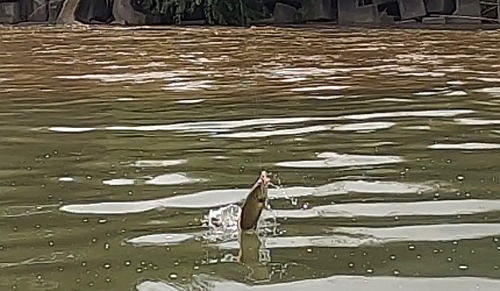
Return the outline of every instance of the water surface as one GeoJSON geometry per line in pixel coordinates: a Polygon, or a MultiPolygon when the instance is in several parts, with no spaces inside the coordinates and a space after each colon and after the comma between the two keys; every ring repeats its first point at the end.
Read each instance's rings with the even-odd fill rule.
{"type": "Polygon", "coordinates": [[[179,28],[35,27],[0,27],[0,234],[0,290],[11,290],[285,290],[498,290],[500,283],[500,187],[497,175],[500,162],[500,85],[498,35],[497,31],[451,31],[284,28],[179,28]],[[283,189],[270,189],[270,207],[263,215],[278,222],[266,236],[246,236],[238,240],[205,240],[204,216],[214,209],[241,202],[262,168],[272,172],[272,181],[283,189]]]}

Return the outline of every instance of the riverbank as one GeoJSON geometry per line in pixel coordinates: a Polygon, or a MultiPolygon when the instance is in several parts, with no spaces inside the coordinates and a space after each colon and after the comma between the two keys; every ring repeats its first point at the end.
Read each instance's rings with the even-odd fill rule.
{"type": "Polygon", "coordinates": [[[6,2],[0,0],[0,23],[9,24],[30,23],[69,24],[77,22],[88,24],[149,25],[233,25],[238,26],[261,25],[320,25],[331,25],[365,27],[414,27],[425,28],[442,27],[463,29],[474,28],[499,28],[499,0],[492,2],[476,0],[181,0],[167,2],[162,0],[21,0],[6,2]]]}
{"type": "MultiPolygon", "coordinates": [[[[318,22],[290,24],[279,24],[278,23],[260,23],[250,24],[247,28],[254,28],[268,27],[272,28],[309,29],[342,29],[349,30],[366,29],[389,30],[393,29],[442,30],[458,31],[477,30],[499,30],[500,26],[495,24],[464,24],[460,25],[454,24],[445,24],[441,25],[437,24],[409,23],[397,23],[389,25],[360,24],[356,25],[340,25],[335,22],[318,22]]],[[[158,31],[171,29],[177,27],[182,28],[203,27],[207,25],[193,22],[188,22],[172,25],[149,25],[125,26],[117,24],[85,24],[77,22],[69,25],[74,27],[95,28],[103,30],[119,27],[136,30],[158,31]]],[[[55,22],[21,22],[16,24],[0,24],[0,27],[30,27],[34,26],[41,27],[53,27],[62,26],[66,25],[55,22]]],[[[227,26],[214,25],[213,27],[218,27],[222,28],[227,26]]]]}

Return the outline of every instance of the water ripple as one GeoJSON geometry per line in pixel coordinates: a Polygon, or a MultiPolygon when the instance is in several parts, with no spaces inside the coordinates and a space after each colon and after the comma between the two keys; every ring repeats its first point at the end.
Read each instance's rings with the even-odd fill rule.
{"type": "MultiPolygon", "coordinates": [[[[430,291],[441,291],[445,290],[464,291],[478,290],[485,291],[497,291],[500,280],[480,277],[455,277],[451,278],[419,277],[369,276],[356,276],[338,275],[326,278],[312,279],[282,283],[278,283],[270,285],[263,284],[249,285],[233,281],[225,280],[207,275],[196,275],[193,281],[194,287],[188,286],[186,290],[192,290],[204,289],[210,285],[210,290],[219,291],[242,290],[261,291],[259,290],[291,291],[314,290],[320,291],[335,290],[345,290],[368,291],[380,290],[389,291],[419,291],[423,290],[430,291]]],[[[138,283],[136,287],[138,291],[170,291],[179,290],[177,285],[170,283],[159,281],[146,280],[138,283]]]]}
{"type": "Polygon", "coordinates": [[[127,240],[127,242],[137,247],[154,246],[166,246],[179,244],[195,238],[195,234],[152,234],[148,235],[140,236],[133,238],[127,240]]]}
{"type": "Polygon", "coordinates": [[[330,85],[332,86],[323,86],[307,87],[303,87],[291,89],[292,92],[308,92],[327,91],[336,91],[343,90],[349,88],[349,86],[336,86],[330,85]]]}
{"type": "MultiPolygon", "coordinates": [[[[301,123],[315,121],[355,120],[363,120],[385,118],[412,117],[452,117],[460,115],[473,113],[475,111],[459,109],[451,110],[433,110],[411,111],[383,112],[376,113],[356,114],[333,117],[301,117],[279,118],[245,119],[247,120],[214,121],[192,122],[168,124],[164,125],[121,126],[110,126],[102,128],[80,127],[52,126],[47,129],[51,131],[67,133],[76,133],[97,130],[124,131],[182,131],[205,132],[223,132],[242,127],[265,125],[271,125],[301,123]]],[[[389,123],[377,123],[372,125],[380,126],[384,128],[392,124],[389,123]]]]}
{"type": "Polygon", "coordinates": [[[209,84],[213,82],[212,81],[206,80],[203,80],[199,81],[194,81],[176,82],[170,83],[161,88],[164,89],[162,90],[179,92],[190,91],[195,91],[209,89],[213,87],[214,86],[209,84]]]}
{"type": "MultiPolygon", "coordinates": [[[[298,248],[309,247],[352,248],[364,246],[368,246],[385,245],[391,243],[405,242],[442,241],[450,241],[478,239],[500,235],[500,224],[440,224],[438,225],[410,226],[392,227],[388,228],[380,227],[373,228],[365,227],[337,227],[326,230],[333,235],[311,236],[299,236],[267,237],[263,239],[263,243],[267,249],[298,248]]],[[[229,241],[225,242],[217,243],[216,246],[221,249],[239,249],[239,245],[238,241],[229,241]]]]}
{"type": "Polygon", "coordinates": [[[57,76],[56,78],[60,79],[75,80],[98,80],[102,82],[121,82],[126,81],[135,83],[139,83],[150,82],[156,79],[171,79],[178,78],[178,74],[174,72],[167,71],[163,72],[153,72],[135,73],[113,74],[95,74],[75,75],[57,76]]]}
{"type": "Polygon", "coordinates": [[[387,129],[392,127],[396,124],[393,122],[367,122],[365,123],[356,123],[337,126],[336,126],[332,129],[335,131],[358,131],[369,132],[382,129],[387,129]]]}
{"type": "Polygon", "coordinates": [[[118,186],[133,185],[135,184],[135,180],[133,179],[129,179],[121,178],[119,179],[115,179],[105,180],[104,179],[102,183],[105,185],[114,186],[118,186]]]}
{"type": "MultiPolygon", "coordinates": [[[[249,189],[232,189],[228,190],[213,190],[152,200],[121,202],[107,202],[87,204],[71,204],[60,207],[60,211],[78,214],[115,214],[138,213],[170,207],[173,208],[186,208],[190,209],[209,208],[242,202],[248,193],[249,189]]],[[[268,196],[272,199],[287,199],[297,197],[311,196],[316,197],[324,197],[332,195],[342,195],[350,193],[370,193],[375,194],[380,193],[415,194],[430,191],[435,191],[438,185],[427,185],[407,183],[380,181],[371,182],[359,180],[361,181],[342,181],[324,185],[317,187],[292,187],[281,189],[269,189],[268,196]]]]}
{"type": "Polygon", "coordinates": [[[165,174],[157,176],[151,179],[146,181],[145,184],[156,185],[177,185],[195,183],[208,181],[206,179],[196,178],[187,177],[186,174],[182,173],[175,173],[173,174],[165,174]]]}
{"type": "Polygon", "coordinates": [[[457,109],[453,110],[434,110],[412,111],[386,112],[374,113],[360,114],[356,114],[344,116],[344,119],[364,120],[368,119],[383,118],[406,117],[453,117],[458,115],[469,114],[473,113],[473,110],[463,109],[457,109]]]}
{"type": "Polygon", "coordinates": [[[0,262],[0,268],[12,268],[22,266],[31,266],[42,265],[60,263],[66,260],[65,255],[59,252],[55,252],[50,255],[50,257],[45,256],[41,256],[27,259],[23,261],[17,262],[0,262]]]}
{"type": "Polygon", "coordinates": [[[489,120],[485,119],[465,118],[461,118],[459,119],[454,119],[455,122],[466,125],[477,125],[475,126],[484,125],[496,125],[500,124],[500,120],[489,120]]]}
{"type": "Polygon", "coordinates": [[[500,200],[451,200],[449,201],[435,201],[413,202],[373,203],[352,203],[346,204],[324,205],[305,210],[273,210],[266,214],[281,218],[341,218],[364,217],[378,217],[423,216],[429,215],[436,216],[445,216],[468,215],[498,211],[500,211],[500,200]]]}
{"type": "Polygon", "coordinates": [[[500,149],[500,144],[490,143],[470,142],[468,143],[453,144],[447,143],[439,143],[427,146],[431,149],[444,150],[489,150],[500,149]]]}
{"type": "Polygon", "coordinates": [[[389,164],[400,163],[404,161],[404,159],[398,156],[366,155],[362,155],[340,154],[332,152],[325,152],[316,155],[323,160],[288,161],[276,163],[276,166],[292,168],[335,168],[340,167],[369,166],[389,164]]]}
{"type": "Polygon", "coordinates": [[[133,163],[132,166],[141,168],[156,167],[169,167],[184,164],[188,161],[185,159],[179,159],[175,160],[139,160],[133,163]]]}
{"type": "Polygon", "coordinates": [[[274,136],[291,135],[301,135],[309,133],[319,132],[331,130],[333,126],[309,126],[311,127],[306,127],[290,129],[274,130],[263,131],[241,132],[234,133],[228,134],[219,134],[215,137],[232,138],[258,138],[274,136]]]}

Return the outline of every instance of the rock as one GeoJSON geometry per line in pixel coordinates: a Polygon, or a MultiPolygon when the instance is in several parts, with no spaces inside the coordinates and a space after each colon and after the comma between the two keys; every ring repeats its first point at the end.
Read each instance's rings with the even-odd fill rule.
{"type": "Polygon", "coordinates": [[[57,17],[57,22],[60,23],[71,24],[75,22],[75,12],[78,6],[78,4],[80,0],[65,0],[60,11],[58,16],[57,17]]]}
{"type": "Polygon", "coordinates": [[[49,18],[49,1],[47,0],[32,0],[31,12],[30,12],[28,17],[28,21],[39,22],[44,22],[48,20],[49,18]]]}
{"type": "MultiPolygon", "coordinates": [[[[262,2],[266,8],[270,11],[273,11],[275,7],[275,6],[278,2],[284,4],[291,6],[297,9],[301,8],[302,7],[304,2],[309,1],[310,0],[262,0],[262,2]]],[[[337,0],[333,0],[335,1],[337,0]]]]}
{"type": "Polygon", "coordinates": [[[307,0],[302,3],[302,7],[303,13],[302,19],[305,21],[330,21],[334,19],[334,15],[332,7],[332,0],[307,0]]]}
{"type": "Polygon", "coordinates": [[[146,15],[137,11],[132,7],[131,0],[114,0],[113,9],[112,9],[115,20],[114,22],[116,23],[132,25],[142,25],[147,23],[146,19],[146,15]]]}
{"type": "Polygon", "coordinates": [[[451,17],[447,19],[448,24],[449,23],[472,24],[480,24],[481,20],[472,18],[474,17],[481,17],[481,8],[479,0],[456,0],[456,9],[453,15],[460,16],[466,16],[463,18],[453,18],[451,17]],[[471,18],[466,18],[468,17],[473,17],[471,18]]]}
{"type": "Polygon", "coordinates": [[[110,21],[113,17],[112,10],[112,4],[110,1],[102,0],[80,0],[76,12],[75,10],[75,15],[76,19],[82,22],[87,23],[91,23],[100,22],[105,23],[110,21]]]}
{"type": "Polygon", "coordinates": [[[338,0],[338,21],[340,25],[366,24],[376,24],[380,23],[380,16],[376,5],[357,6],[357,0],[338,0]]]}
{"type": "Polygon", "coordinates": [[[455,9],[456,5],[455,0],[427,0],[426,3],[426,9],[428,13],[445,14],[452,14],[455,9]]]}
{"type": "Polygon", "coordinates": [[[32,0],[17,0],[18,4],[19,2],[20,20],[21,22],[26,21],[28,20],[29,16],[32,11],[32,7],[33,5],[32,0]]]}
{"type": "Polygon", "coordinates": [[[49,19],[47,19],[51,22],[55,22],[57,19],[63,6],[63,1],[59,0],[48,0],[48,9],[49,19]]]}
{"type": "Polygon", "coordinates": [[[385,15],[380,15],[380,23],[383,25],[390,25],[395,23],[395,17],[390,15],[384,14],[385,15]]]}
{"type": "Polygon", "coordinates": [[[402,20],[415,18],[427,15],[425,4],[423,0],[397,0],[400,12],[400,15],[402,20]]]}
{"type": "Polygon", "coordinates": [[[436,17],[425,17],[422,19],[422,23],[427,24],[437,24],[442,25],[446,24],[446,19],[447,18],[438,16],[436,17]]]}
{"type": "Polygon", "coordinates": [[[292,23],[296,22],[297,18],[297,9],[294,7],[286,4],[280,3],[276,3],[276,4],[273,11],[273,15],[274,23],[292,23]]]}
{"type": "Polygon", "coordinates": [[[403,20],[398,22],[399,24],[408,25],[413,25],[418,23],[416,19],[410,19],[406,20],[403,20]]]}
{"type": "Polygon", "coordinates": [[[21,21],[20,8],[19,2],[0,2],[0,23],[17,23],[21,21]]]}

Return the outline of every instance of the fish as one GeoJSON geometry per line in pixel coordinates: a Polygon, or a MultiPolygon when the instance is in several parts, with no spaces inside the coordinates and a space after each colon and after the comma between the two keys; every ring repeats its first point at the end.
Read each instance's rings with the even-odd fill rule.
{"type": "Polygon", "coordinates": [[[268,187],[270,180],[267,176],[266,171],[262,171],[258,180],[257,180],[247,196],[243,204],[241,214],[238,223],[238,228],[243,231],[251,230],[255,230],[261,214],[263,209],[266,205],[268,197],[268,187]]]}

